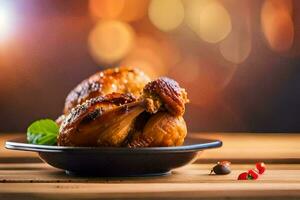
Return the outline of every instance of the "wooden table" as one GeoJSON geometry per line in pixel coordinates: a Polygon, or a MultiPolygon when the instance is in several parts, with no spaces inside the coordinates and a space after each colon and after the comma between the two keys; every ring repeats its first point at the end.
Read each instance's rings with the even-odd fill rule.
{"type": "Polygon", "coordinates": [[[201,198],[220,199],[284,199],[288,197],[294,199],[300,199],[300,134],[263,134],[221,133],[217,134],[203,133],[198,133],[199,137],[212,138],[218,138],[222,140],[224,144],[223,148],[204,151],[195,163],[173,171],[171,175],[162,177],[116,178],[100,178],[72,177],[67,175],[62,171],[53,168],[41,162],[35,153],[4,150],[4,140],[17,136],[10,134],[0,134],[0,199],[118,199],[122,198],[133,199],[137,199],[142,198],[149,199],[153,198],[158,199],[197,199],[201,198]],[[259,180],[251,181],[238,181],[236,180],[239,173],[255,167],[255,162],[263,159],[267,164],[267,170],[265,174],[261,176],[259,180]],[[232,173],[224,176],[209,175],[210,170],[216,160],[228,160],[233,162],[232,167],[232,173]]]}

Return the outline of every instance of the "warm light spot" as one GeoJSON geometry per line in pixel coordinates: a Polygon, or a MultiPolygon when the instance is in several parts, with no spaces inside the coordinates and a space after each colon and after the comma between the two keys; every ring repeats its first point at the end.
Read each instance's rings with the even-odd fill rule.
{"type": "Polygon", "coordinates": [[[91,52],[94,59],[100,63],[110,64],[114,63],[118,61],[128,54],[133,45],[134,39],[134,32],[132,28],[127,24],[122,22],[110,20],[108,21],[100,21],[91,32],[89,36],[89,40],[88,41],[91,52]]]}
{"type": "Polygon", "coordinates": [[[169,68],[178,63],[181,59],[182,58],[181,53],[179,48],[175,42],[168,38],[162,38],[158,41],[157,41],[160,45],[160,50],[159,48],[158,52],[161,52],[161,56],[162,56],[164,61],[169,68]]]}
{"type": "Polygon", "coordinates": [[[141,54],[137,57],[129,57],[122,61],[121,64],[123,66],[130,66],[138,68],[142,70],[152,79],[154,79],[162,75],[161,72],[160,72],[155,68],[153,66],[161,65],[161,61],[157,60],[156,61],[156,62],[150,61],[151,60],[147,59],[147,56],[142,55],[142,51],[141,54]],[[159,63],[156,63],[157,62],[159,63]]]}
{"type": "Polygon", "coordinates": [[[105,19],[116,19],[121,13],[123,9],[125,4],[125,0],[90,0],[89,5],[89,6],[91,13],[93,16],[105,19]]]}
{"type": "Polygon", "coordinates": [[[220,43],[219,49],[224,58],[229,61],[236,64],[242,63],[249,55],[252,47],[251,40],[250,30],[244,30],[238,29],[240,30],[236,30],[232,31],[228,37],[220,43]]]}
{"type": "Polygon", "coordinates": [[[197,32],[200,37],[205,41],[211,43],[216,43],[224,39],[230,32],[232,27],[231,20],[229,14],[225,8],[218,1],[214,1],[210,3],[209,3],[203,7],[202,11],[200,12],[198,30],[197,32]]]}
{"type": "Polygon", "coordinates": [[[219,44],[219,48],[220,52],[225,59],[225,60],[229,61],[233,64],[239,64],[245,61],[249,57],[252,47],[252,36],[253,32],[252,27],[252,16],[250,6],[250,2],[239,1],[232,4],[226,6],[229,11],[232,21],[232,29],[229,35],[223,40],[219,44]]]}
{"type": "Polygon", "coordinates": [[[128,22],[129,21],[135,21],[140,19],[144,17],[146,14],[149,2],[149,0],[90,0],[90,5],[89,3],[90,10],[92,15],[103,19],[115,19],[128,22]]]}
{"type": "Polygon", "coordinates": [[[272,13],[273,11],[273,13],[279,10],[283,10],[287,12],[291,15],[292,15],[293,11],[293,0],[265,0],[265,2],[263,4],[264,9],[269,10],[266,12],[272,13]]]}
{"type": "Polygon", "coordinates": [[[150,3],[148,12],[150,20],[159,30],[164,31],[171,31],[177,28],[182,22],[184,18],[184,8],[181,1],[179,0],[152,0],[150,3]]]}
{"type": "Polygon", "coordinates": [[[218,90],[220,86],[220,74],[217,70],[217,66],[213,63],[202,59],[200,61],[199,56],[192,56],[186,55],[183,60],[171,69],[169,75],[176,80],[188,91],[188,95],[191,102],[198,105],[205,106],[214,99],[218,90]]]}
{"type": "Polygon", "coordinates": [[[291,6],[290,1],[272,1],[268,0],[264,2],[261,13],[261,22],[263,31],[267,41],[271,49],[277,52],[283,52],[288,51],[292,47],[294,39],[294,26],[292,18],[290,13],[292,9],[291,6]]]}
{"type": "Polygon", "coordinates": [[[167,38],[163,37],[159,38],[147,35],[140,35],[137,39],[134,47],[129,54],[121,63],[124,65],[136,66],[144,70],[153,78],[159,76],[166,75],[169,69],[180,60],[180,53],[176,46],[167,38]]]}
{"type": "Polygon", "coordinates": [[[209,59],[208,56],[201,54],[195,54],[195,52],[182,52],[183,54],[181,61],[169,69],[168,76],[173,78],[181,84],[188,92],[189,98],[193,104],[199,105],[204,107],[211,103],[220,97],[219,95],[222,89],[228,85],[236,71],[238,65],[222,61],[221,61],[213,56],[209,59]]]}
{"type": "Polygon", "coordinates": [[[6,38],[9,34],[11,30],[11,17],[10,13],[8,9],[4,7],[0,7],[0,41],[6,38]]]}
{"type": "Polygon", "coordinates": [[[184,59],[183,62],[180,63],[178,68],[177,70],[180,76],[182,76],[186,83],[190,83],[192,84],[198,81],[199,81],[200,73],[201,69],[200,68],[199,61],[197,58],[190,56],[186,56],[188,57],[184,59]]]}
{"type": "Polygon", "coordinates": [[[185,2],[184,0],[185,6],[185,20],[187,24],[193,31],[197,32],[199,29],[199,25],[201,12],[206,5],[211,2],[213,2],[210,0],[186,0],[185,2]]]}
{"type": "Polygon", "coordinates": [[[146,72],[150,77],[154,78],[163,75],[165,75],[167,72],[166,66],[161,55],[162,55],[160,51],[159,50],[159,45],[154,39],[154,38],[147,36],[141,36],[137,37],[136,42],[134,47],[128,55],[121,63],[123,65],[134,66],[140,68],[146,72]]]}
{"type": "Polygon", "coordinates": [[[119,19],[123,21],[136,21],[141,19],[146,15],[148,6],[149,4],[149,0],[125,0],[125,4],[124,8],[118,18],[119,19]]]}

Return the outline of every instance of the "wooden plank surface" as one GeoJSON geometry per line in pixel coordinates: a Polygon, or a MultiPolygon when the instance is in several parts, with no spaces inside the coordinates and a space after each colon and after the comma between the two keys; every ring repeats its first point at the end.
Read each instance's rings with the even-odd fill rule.
{"type": "Polygon", "coordinates": [[[52,197],[54,199],[73,199],[77,197],[92,199],[101,198],[107,199],[108,198],[165,198],[169,197],[185,199],[190,198],[206,197],[221,198],[236,198],[240,197],[247,198],[257,197],[266,198],[284,198],[289,197],[300,198],[300,164],[270,164],[265,174],[261,176],[259,180],[245,181],[237,181],[236,179],[239,173],[255,166],[253,165],[232,164],[232,174],[221,176],[208,174],[213,164],[193,164],[173,171],[171,175],[159,177],[136,177],[110,178],[88,177],[74,177],[64,174],[64,172],[50,167],[42,163],[14,164],[10,163],[0,165],[0,197],[19,199],[35,199],[37,196],[40,199],[52,197]]]}
{"type": "Polygon", "coordinates": [[[27,184],[21,183],[15,184],[11,184],[0,185],[0,198],[27,199],[92,199],[118,199],[122,198],[131,199],[209,199],[213,198],[222,199],[244,199],[248,198],[255,199],[286,199],[289,197],[296,200],[299,195],[299,184],[260,184],[244,183],[236,184],[227,183],[225,188],[223,183],[201,183],[195,184],[191,183],[177,184],[153,183],[141,184],[133,184],[123,183],[111,185],[112,184],[87,184],[77,183],[72,185],[65,183],[54,183],[36,184],[38,183],[27,184]]]}
{"type": "Polygon", "coordinates": [[[300,166],[299,162],[300,156],[300,145],[298,145],[300,139],[300,135],[294,134],[234,134],[214,134],[202,133],[193,137],[215,138],[223,140],[224,144],[222,148],[205,151],[200,155],[200,159],[195,163],[173,171],[171,175],[159,177],[128,177],[110,178],[88,177],[76,177],[67,175],[61,170],[55,169],[45,164],[40,162],[35,153],[16,151],[10,151],[3,148],[4,141],[17,135],[2,134],[0,137],[1,146],[0,153],[0,199],[117,199],[122,198],[133,199],[137,199],[141,198],[146,199],[156,198],[171,199],[197,199],[201,198],[220,199],[284,199],[289,198],[296,199],[300,199],[300,166]],[[259,180],[251,181],[238,181],[236,180],[239,173],[255,167],[255,160],[267,159],[267,171],[259,180]],[[210,170],[214,164],[209,162],[225,159],[228,160],[240,161],[232,164],[232,173],[224,176],[209,175],[210,170]],[[272,164],[274,160],[283,164],[272,164]]]}
{"type": "MultiPolygon", "coordinates": [[[[242,133],[191,133],[190,135],[193,137],[219,139],[223,141],[223,147],[218,149],[206,150],[200,154],[200,162],[213,162],[225,159],[242,163],[260,160],[268,161],[274,163],[300,163],[300,147],[299,143],[300,139],[300,134],[278,134],[242,133]]],[[[36,162],[38,161],[36,153],[21,151],[13,151],[5,149],[4,146],[5,141],[17,137],[24,135],[24,133],[20,134],[0,134],[0,161],[12,162],[23,161],[24,159],[28,162],[36,162]]]]}
{"type": "MultiPolygon", "coordinates": [[[[174,170],[171,175],[151,177],[126,177],[120,178],[116,177],[112,178],[86,177],[79,177],[66,175],[64,171],[53,168],[43,163],[13,164],[0,164],[0,183],[54,183],[58,182],[63,183],[87,183],[146,183],[220,183],[241,183],[236,181],[239,174],[250,169],[255,167],[255,164],[232,164],[232,173],[228,175],[209,175],[210,171],[214,164],[193,164],[174,170]]],[[[251,183],[300,183],[300,164],[269,164],[266,173],[257,181],[251,181],[251,183]]]]}

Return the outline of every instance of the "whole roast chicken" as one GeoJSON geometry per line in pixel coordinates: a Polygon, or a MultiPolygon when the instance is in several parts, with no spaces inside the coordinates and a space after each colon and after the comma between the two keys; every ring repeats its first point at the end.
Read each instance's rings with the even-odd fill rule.
{"type": "Polygon", "coordinates": [[[187,94],[183,88],[181,88],[177,82],[167,77],[162,77],[152,81],[147,75],[140,70],[134,68],[122,67],[120,68],[110,69],[97,73],[79,84],[74,90],[72,90],[66,99],[64,114],[56,121],[60,126],[58,138],[58,145],[62,146],[119,147],[128,147],[132,148],[174,146],[182,145],[187,133],[187,128],[183,116],[185,109],[185,105],[188,101],[187,94]]]}

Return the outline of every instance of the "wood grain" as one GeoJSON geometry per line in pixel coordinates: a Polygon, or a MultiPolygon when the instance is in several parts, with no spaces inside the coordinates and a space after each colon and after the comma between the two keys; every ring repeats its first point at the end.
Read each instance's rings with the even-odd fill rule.
{"type": "Polygon", "coordinates": [[[222,140],[223,144],[222,148],[216,149],[209,151],[204,151],[200,158],[207,159],[212,158],[250,160],[248,159],[257,160],[270,160],[274,159],[281,160],[279,159],[286,160],[290,159],[295,162],[299,162],[300,156],[300,147],[299,143],[300,139],[300,134],[278,134],[246,133],[218,133],[214,134],[204,133],[200,133],[198,134],[191,134],[192,137],[202,137],[222,140]]]}
{"type": "Polygon", "coordinates": [[[74,177],[66,175],[61,171],[50,167],[45,164],[33,163],[27,164],[1,164],[0,169],[0,175],[1,179],[0,188],[0,198],[29,199],[84,199],[113,199],[120,198],[137,199],[141,198],[146,199],[156,198],[173,199],[188,199],[211,198],[234,199],[242,199],[251,198],[260,199],[300,198],[300,164],[274,164],[268,165],[268,169],[265,174],[261,176],[259,180],[245,181],[237,181],[236,179],[239,173],[253,167],[253,165],[232,165],[232,173],[224,176],[212,175],[208,175],[212,165],[204,164],[193,164],[173,171],[172,175],[160,177],[138,177],[108,178],[86,177],[74,177]]]}
{"type": "MultiPolygon", "coordinates": [[[[240,173],[255,167],[254,164],[232,164],[231,168],[233,173],[225,176],[209,175],[210,171],[214,164],[193,164],[174,170],[171,175],[159,177],[134,177],[112,178],[86,177],[67,176],[64,171],[56,169],[42,163],[30,163],[26,164],[0,164],[0,182],[5,183],[58,183],[56,182],[65,183],[142,183],[237,183],[236,179],[240,173]]],[[[272,164],[268,166],[268,170],[264,175],[260,177],[259,181],[252,181],[251,183],[300,183],[300,164],[272,164]]]]}
{"type": "MultiPolygon", "coordinates": [[[[255,133],[190,133],[189,135],[192,137],[219,139],[223,141],[223,145],[221,148],[217,149],[206,150],[201,153],[198,161],[204,163],[209,163],[224,159],[239,163],[246,163],[244,162],[252,163],[259,160],[263,160],[272,163],[300,163],[300,147],[299,143],[300,139],[300,134],[286,134],[288,133],[281,134],[277,133],[275,134],[267,133],[269,134],[255,133]]],[[[0,162],[39,162],[36,153],[21,151],[13,151],[5,149],[4,146],[5,141],[25,134],[21,134],[0,134],[0,162]]]]}
{"type": "Polygon", "coordinates": [[[40,184],[34,183],[30,184],[18,183],[10,183],[8,184],[0,184],[0,195],[8,197],[18,197],[19,194],[24,198],[31,199],[35,199],[31,197],[39,197],[39,199],[47,199],[50,197],[57,199],[77,199],[81,198],[96,199],[103,199],[128,198],[132,199],[143,198],[151,198],[155,199],[159,198],[168,198],[172,197],[172,199],[207,198],[215,197],[226,199],[237,197],[243,197],[240,199],[244,199],[248,197],[264,197],[263,199],[274,197],[276,199],[279,197],[295,197],[300,195],[300,189],[299,184],[282,184],[278,183],[270,184],[263,184],[241,183],[237,184],[233,183],[227,183],[225,188],[223,183],[200,183],[196,184],[190,183],[180,183],[172,184],[158,183],[136,184],[121,183],[117,184],[87,184],[77,183],[72,185],[65,183],[52,183],[40,184]]]}
{"type": "Polygon", "coordinates": [[[12,135],[4,134],[0,136],[1,147],[0,152],[0,199],[65,199],[118,199],[122,198],[129,199],[239,199],[300,199],[300,166],[299,162],[300,156],[300,135],[294,134],[244,134],[236,133],[218,134],[200,133],[192,137],[218,138],[222,140],[224,144],[223,148],[204,151],[196,163],[174,170],[171,175],[159,177],[118,177],[113,178],[87,177],[78,177],[66,175],[64,171],[53,168],[46,164],[40,162],[36,154],[28,152],[6,150],[3,146],[4,141],[17,135],[12,135]],[[254,167],[257,160],[267,160],[267,172],[257,180],[253,181],[236,181],[238,174],[254,167]],[[235,162],[231,165],[232,173],[224,176],[213,175],[209,175],[210,170],[214,164],[209,162],[225,159],[235,162]],[[282,164],[273,164],[275,161],[282,164]]]}

